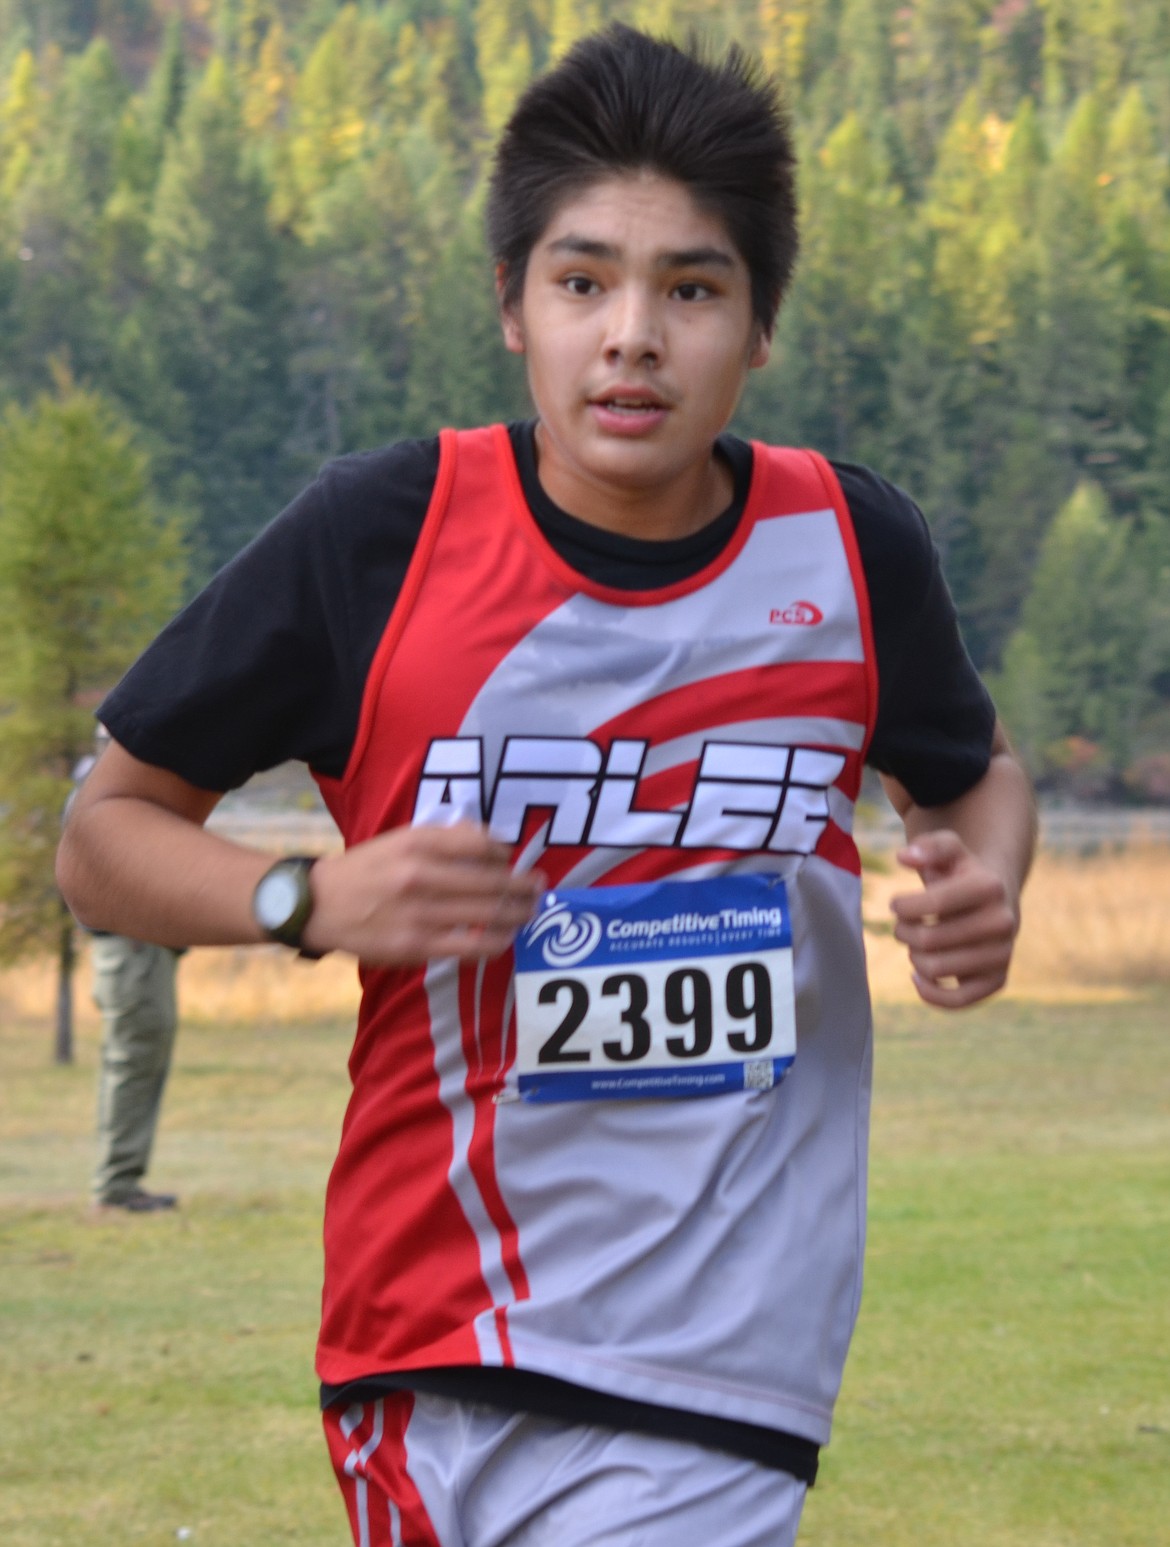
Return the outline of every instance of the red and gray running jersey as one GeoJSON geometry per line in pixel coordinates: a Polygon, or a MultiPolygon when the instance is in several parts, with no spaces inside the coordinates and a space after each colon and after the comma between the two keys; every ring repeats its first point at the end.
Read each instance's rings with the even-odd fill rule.
{"type": "Polygon", "coordinates": [[[614,591],[577,575],[547,544],[525,503],[505,428],[443,433],[439,476],[409,575],[370,670],[356,745],[345,778],[320,785],[348,845],[409,823],[483,822],[548,883],[539,911],[511,952],[490,962],[362,971],[363,1001],[350,1067],[354,1087],[327,1196],[325,1285],[317,1370],[326,1383],[446,1365],[514,1366],[634,1400],[775,1428],[824,1443],[860,1296],[872,1036],[860,921],[860,865],[850,829],[878,694],[866,593],[846,502],[827,463],[812,452],[756,447],[753,483],[736,537],[705,571],[663,590],[614,591]]]}

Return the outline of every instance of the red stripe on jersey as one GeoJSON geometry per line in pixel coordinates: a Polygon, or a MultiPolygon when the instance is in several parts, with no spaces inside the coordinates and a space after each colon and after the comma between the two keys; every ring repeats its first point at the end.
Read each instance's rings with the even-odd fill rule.
{"type": "Polygon", "coordinates": [[[854,839],[834,822],[830,821],[821,835],[815,851],[819,857],[852,874],[860,876],[862,871],[861,859],[854,839]]]}
{"type": "Polygon", "coordinates": [[[470,1321],[491,1299],[483,1279],[476,1236],[446,1180],[454,1152],[452,1121],[441,1105],[422,971],[368,970],[364,974],[363,1009],[350,1062],[353,1090],[327,1191],[324,1231],[326,1258],[344,1266],[344,1275],[326,1275],[317,1373],[333,1385],[370,1373],[369,1351],[355,1363],[349,1352],[361,1340],[363,1318],[372,1307],[391,1347],[406,1339],[412,1344],[456,1346],[460,1362],[478,1362],[480,1354],[470,1321]],[[436,1280],[436,1264],[398,1253],[383,1231],[368,1227],[389,1208],[391,1192],[395,1217],[405,1230],[442,1243],[440,1281],[436,1280]],[[335,1295],[339,1277],[368,1286],[371,1304],[364,1312],[346,1294],[335,1295]]]}
{"type": "Polygon", "coordinates": [[[752,667],[687,684],[632,708],[598,727],[594,735],[602,739],[632,735],[659,744],[712,727],[709,739],[720,740],[719,727],[775,715],[787,718],[833,718],[855,723],[860,663],[817,662],[772,664],[752,667]]]}
{"type": "Polygon", "coordinates": [[[416,547],[412,555],[402,587],[374,657],[365,687],[356,737],[342,782],[347,783],[362,760],[373,725],[376,703],[376,689],[383,679],[389,662],[401,638],[421,589],[436,545],[441,534],[443,520],[454,479],[457,453],[455,432],[445,429],[440,434],[440,452],[438,472],[416,547]]]}
{"type": "Polygon", "coordinates": [[[535,566],[500,507],[500,472],[488,431],[460,433],[445,431],[441,439],[440,473],[424,525],[425,549],[422,540],[408,570],[409,593],[398,599],[364,687],[361,740],[342,781],[319,780],[325,800],[349,843],[410,821],[413,784],[419,769],[410,753],[434,737],[457,735],[469,706],[490,675],[521,638],[567,599],[564,587],[543,566],[535,566]],[[459,578],[460,583],[428,585],[426,593],[426,627],[409,627],[425,580],[436,575],[459,578]],[[460,520],[445,520],[455,487],[473,486],[474,497],[460,500],[460,520]],[[471,592],[478,627],[468,628],[468,587],[471,592]],[[436,642],[448,646],[436,671],[436,642]],[[374,780],[362,777],[367,765],[378,771],[374,780]]]}
{"type": "MultiPolygon", "coordinates": [[[[863,763],[876,727],[879,685],[869,592],[852,518],[838,479],[830,464],[820,453],[810,450],[805,453],[813,464],[829,496],[837,518],[838,527],[847,558],[858,608],[860,629],[864,648],[868,704],[866,720],[867,731],[861,753],[863,763]]],[[[767,450],[759,443],[753,443],[754,457],[767,450]]]]}
{"type": "Polygon", "coordinates": [[[496,1307],[495,1316],[495,1323],[503,1357],[503,1361],[506,1366],[514,1367],[515,1359],[508,1329],[506,1307],[496,1307]]]}
{"type": "Polygon", "coordinates": [[[518,1231],[503,1199],[494,1165],[494,1138],[496,1107],[492,1098],[498,1090],[506,1053],[502,1043],[503,1007],[512,974],[511,952],[485,964],[481,987],[477,963],[464,964],[458,976],[465,1062],[468,1070],[467,1089],[473,1100],[474,1120],[467,1158],[488,1215],[499,1236],[501,1256],[515,1299],[528,1298],[529,1286],[520,1256],[518,1231]]]}

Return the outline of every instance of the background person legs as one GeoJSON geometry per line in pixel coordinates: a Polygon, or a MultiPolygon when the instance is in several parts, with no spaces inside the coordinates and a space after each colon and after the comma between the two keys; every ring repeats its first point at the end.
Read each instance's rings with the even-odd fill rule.
{"type": "Polygon", "coordinates": [[[102,1014],[103,1028],[98,1091],[98,1154],[92,1180],[92,1192],[96,1204],[144,1211],[175,1206],[174,1195],[146,1193],[140,1183],[148,1167],[173,1048],[177,1023],[175,983],[177,952],[115,935],[94,935],[92,942],[94,999],[102,1014]]]}

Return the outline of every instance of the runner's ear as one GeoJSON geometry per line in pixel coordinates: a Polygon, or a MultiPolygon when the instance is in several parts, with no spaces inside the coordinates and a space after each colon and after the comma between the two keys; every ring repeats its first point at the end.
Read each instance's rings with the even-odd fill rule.
{"type": "Polygon", "coordinates": [[[507,296],[507,268],[503,262],[496,264],[495,275],[495,285],[505,346],[512,353],[521,354],[525,352],[524,334],[517,307],[507,296]]]}

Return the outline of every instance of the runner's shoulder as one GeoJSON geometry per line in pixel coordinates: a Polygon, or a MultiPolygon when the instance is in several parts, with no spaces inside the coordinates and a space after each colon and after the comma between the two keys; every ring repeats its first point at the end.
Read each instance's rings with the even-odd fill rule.
{"type": "Polygon", "coordinates": [[[385,540],[389,530],[417,535],[429,505],[439,467],[439,442],[437,437],[398,441],[382,447],[345,454],[324,464],[315,483],[333,525],[358,532],[372,523],[385,540]]]}
{"type": "Polygon", "coordinates": [[[928,524],[919,506],[902,488],[865,465],[833,459],[831,463],[849,508],[872,603],[895,610],[917,608],[932,584],[938,557],[928,524]]]}

